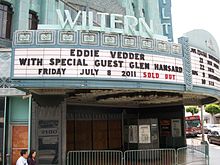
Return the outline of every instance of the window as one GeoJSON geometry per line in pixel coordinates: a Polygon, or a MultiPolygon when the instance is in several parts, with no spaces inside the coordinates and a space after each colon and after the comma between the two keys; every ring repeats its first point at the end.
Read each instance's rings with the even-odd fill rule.
{"type": "Polygon", "coordinates": [[[200,127],[200,120],[187,120],[186,123],[186,128],[199,127],[200,127]]]}
{"type": "Polygon", "coordinates": [[[36,30],[38,25],[38,18],[36,13],[34,12],[29,12],[29,29],[32,30],[36,30]]]}
{"type": "Polygon", "coordinates": [[[12,16],[13,12],[12,14],[12,9],[9,5],[5,4],[0,4],[0,38],[6,39],[10,39],[11,35],[11,26],[12,16]]]}

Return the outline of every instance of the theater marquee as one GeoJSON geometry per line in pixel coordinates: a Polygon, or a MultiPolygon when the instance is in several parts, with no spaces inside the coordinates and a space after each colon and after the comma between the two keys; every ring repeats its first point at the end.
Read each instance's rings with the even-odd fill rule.
{"type": "Polygon", "coordinates": [[[183,68],[183,63],[181,58],[151,54],[146,54],[134,52],[93,49],[57,48],[16,48],[14,54],[15,52],[14,65],[14,78],[19,79],[24,79],[37,78],[41,79],[54,78],[68,79],[75,78],[89,78],[112,79],[126,79],[143,80],[166,81],[178,83],[184,83],[183,68]]]}
{"type": "Polygon", "coordinates": [[[219,68],[220,62],[218,58],[217,58],[213,55],[207,52],[197,48],[193,47],[191,47],[190,50],[191,59],[192,73],[192,81],[193,85],[202,86],[204,87],[215,88],[219,89],[220,87],[220,72],[219,68]]]}

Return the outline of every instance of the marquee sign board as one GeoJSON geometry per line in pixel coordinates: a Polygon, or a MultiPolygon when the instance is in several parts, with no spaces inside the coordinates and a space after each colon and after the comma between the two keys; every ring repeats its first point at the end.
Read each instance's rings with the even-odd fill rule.
{"type": "Polygon", "coordinates": [[[119,51],[104,49],[83,49],[79,48],[78,49],[72,48],[15,48],[14,55],[14,68],[13,79],[45,79],[49,78],[62,79],[85,78],[112,79],[129,80],[141,80],[146,81],[150,80],[157,81],[162,81],[180,83],[184,83],[183,66],[182,58],[172,57],[153,54],[147,54],[129,51],[119,51]]]}
{"type": "Polygon", "coordinates": [[[193,85],[203,86],[204,87],[215,88],[220,89],[220,71],[219,66],[220,68],[220,62],[218,58],[217,58],[213,55],[207,52],[197,48],[193,47],[191,47],[190,50],[191,59],[192,73],[192,81],[193,85]]]}

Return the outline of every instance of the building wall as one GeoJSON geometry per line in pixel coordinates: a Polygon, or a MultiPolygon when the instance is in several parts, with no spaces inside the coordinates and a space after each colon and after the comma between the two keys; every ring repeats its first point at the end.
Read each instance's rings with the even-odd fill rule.
{"type": "Polygon", "coordinates": [[[3,154],[3,141],[4,127],[4,111],[5,103],[5,99],[4,97],[0,97],[0,147],[1,145],[0,150],[0,165],[2,162],[3,156],[2,158],[3,154]]]}
{"type": "MultiPolygon", "coordinates": [[[[65,154],[68,148],[74,151],[74,147],[71,148],[72,143],[69,143],[68,138],[70,136],[76,140],[72,135],[76,134],[76,130],[67,130],[66,123],[68,126],[68,121],[74,121],[72,126],[78,122],[85,126],[87,121],[87,130],[82,126],[80,131],[82,140],[91,128],[88,124],[89,121],[94,124],[101,121],[105,122],[109,119],[108,123],[116,120],[122,123],[122,130],[120,130],[123,137],[121,147],[117,148],[117,150],[122,149],[145,149],[162,147],[163,148],[181,147],[186,146],[184,128],[184,109],[182,105],[177,106],[161,107],[143,108],[139,109],[103,107],[75,105],[69,105],[63,100],[64,96],[53,96],[33,96],[32,121],[32,147],[36,149],[38,154],[38,163],[42,164],[43,162],[41,154],[45,153],[45,151],[51,151],[44,154],[44,156],[53,157],[59,157],[58,162],[54,161],[55,164],[61,164],[61,161],[65,162],[65,154]],[[127,138],[128,134],[126,128],[130,125],[135,125],[140,126],[147,125],[151,125],[151,137],[152,135],[151,144],[142,144],[134,143],[136,144],[127,143],[125,139],[127,138]],[[181,122],[181,135],[178,137],[173,137],[172,133],[172,126],[169,125],[170,129],[168,134],[166,135],[160,133],[161,126],[161,120],[169,120],[171,125],[172,119],[179,119],[181,122]],[[155,124],[156,128],[156,135],[152,129],[155,124]],[[51,131],[54,133],[47,133],[51,131]],[[49,141],[45,139],[52,139],[49,141]]],[[[90,137],[87,137],[87,139],[83,146],[85,150],[94,149],[95,144],[88,143],[90,137]]],[[[115,128],[115,134],[118,133],[115,128]]],[[[77,145],[79,148],[80,144],[77,145]]]]}
{"type": "MultiPolygon", "coordinates": [[[[39,20],[39,24],[57,24],[58,22],[56,11],[57,7],[62,11],[68,7],[62,3],[64,2],[53,0],[4,0],[4,2],[10,4],[13,10],[11,37],[12,38],[14,31],[19,30],[28,30],[29,26],[29,12],[31,11],[36,13],[39,20]]],[[[130,1],[127,4],[125,1],[109,0],[84,1],[80,0],[72,0],[71,6],[75,7],[76,9],[80,9],[79,6],[88,6],[84,9],[99,12],[115,13],[125,15],[132,15],[138,17],[145,17],[148,24],[150,19],[154,19],[154,29],[157,34],[162,34],[162,27],[159,18],[159,14],[155,14],[149,13],[156,9],[159,13],[158,7],[158,3],[151,0],[151,2],[145,2],[144,0],[138,1],[130,1]],[[136,10],[133,10],[132,2],[134,5],[136,10]],[[147,12],[145,16],[142,9],[147,12]],[[152,9],[148,6],[151,5],[152,9]]],[[[8,115],[8,131],[7,142],[8,140],[7,149],[9,154],[11,155],[9,164],[15,161],[18,155],[17,150],[14,154],[13,145],[18,141],[13,141],[13,137],[14,137],[13,133],[15,126],[24,126],[24,128],[20,128],[27,130],[29,116],[28,112],[29,108],[29,104],[28,99],[23,99],[19,96],[19,97],[8,97],[9,106],[7,107],[8,115]]],[[[9,81],[10,74],[10,70],[8,68],[11,64],[11,54],[9,49],[9,51],[1,53],[0,64],[4,63],[4,66],[8,66],[7,67],[7,71],[4,67],[4,72],[0,72],[0,79],[7,78],[7,82],[4,83],[4,89],[7,85],[11,85],[6,83],[9,81]],[[5,55],[5,53],[7,53],[7,60],[5,55]]],[[[11,41],[7,39],[0,39],[0,47],[4,47],[11,48],[11,41]]],[[[25,93],[17,91],[11,92],[16,89],[10,89],[9,95],[23,95],[25,93]]],[[[47,116],[46,111],[48,108],[47,104],[41,108],[43,112],[39,115],[47,116]]],[[[33,123],[35,127],[34,131],[38,130],[38,124],[33,118],[33,123]]],[[[33,140],[34,144],[31,146],[38,147],[37,140],[33,140]]],[[[60,155],[63,159],[58,159],[65,161],[65,152],[62,153],[64,154],[60,155]]],[[[61,153],[61,141],[59,142],[61,153]]],[[[62,119],[59,118],[60,126],[62,119]]],[[[47,120],[53,119],[55,118],[47,118],[47,120]]],[[[26,144],[22,147],[27,148],[26,144]]],[[[62,148],[62,151],[65,151],[65,148],[62,148]]],[[[58,128],[61,130],[61,127],[58,128]]]]}
{"type": "MultiPolygon", "coordinates": [[[[136,17],[145,17],[147,23],[150,24],[150,20],[153,20],[153,28],[155,33],[160,34],[164,34],[164,30],[162,25],[161,20],[159,1],[151,0],[146,1],[142,0],[108,0],[104,1],[100,0],[94,1],[72,0],[72,6],[77,8],[78,10],[80,5],[84,5],[88,6],[84,9],[91,10],[113,13],[132,15],[136,17]]],[[[57,7],[63,11],[66,7],[61,1],[51,0],[34,0],[30,1],[24,0],[17,0],[11,1],[7,1],[12,4],[14,14],[12,27],[13,31],[18,30],[28,30],[28,19],[30,10],[36,12],[38,16],[40,24],[57,24],[58,22],[56,12],[57,7]]],[[[33,124],[32,130],[33,145],[35,148],[39,147],[38,140],[39,136],[36,137],[39,126],[43,126],[42,121],[58,120],[59,138],[59,151],[63,155],[59,154],[59,159],[65,161],[65,152],[65,148],[61,148],[65,144],[65,140],[61,140],[61,134],[63,139],[65,139],[65,118],[65,103],[59,100],[59,104],[58,108],[55,106],[51,106],[48,102],[42,101],[38,105],[37,101],[34,103],[32,124],[33,124]],[[54,112],[58,112],[55,115],[54,112]],[[64,127],[62,126],[64,123],[64,127]]],[[[11,125],[16,124],[27,124],[29,118],[28,115],[28,100],[24,100],[20,97],[11,97],[9,100],[9,121],[11,125]]],[[[166,108],[161,111],[159,108],[154,109],[150,110],[146,113],[138,112],[142,115],[142,119],[149,118],[158,118],[162,120],[181,119],[179,120],[183,121],[183,109],[180,105],[179,107],[166,108]],[[154,112],[158,110],[162,113],[159,114],[154,112]],[[166,114],[163,112],[166,111],[166,114]]],[[[161,136],[161,147],[177,147],[185,145],[185,140],[184,136],[177,138],[173,138],[170,136],[161,136]]],[[[181,121],[182,135],[184,135],[184,125],[181,121]]],[[[8,41],[4,43],[3,41],[2,46],[8,46],[8,41]]],[[[153,86],[152,89],[159,88],[159,86],[153,86]]],[[[9,148],[11,147],[11,143],[9,143],[9,148]]],[[[160,89],[162,88],[160,83],[160,89]]],[[[43,97],[39,98],[42,99],[43,97]]],[[[10,136],[9,139],[10,142],[10,136]]]]}
{"type": "Polygon", "coordinates": [[[33,96],[32,113],[32,127],[31,125],[32,130],[31,147],[37,150],[38,155],[37,162],[39,164],[48,164],[48,163],[60,165],[62,164],[64,165],[66,160],[66,121],[65,123],[66,115],[66,105],[64,100],[62,96],[33,96]]]}
{"type": "Polygon", "coordinates": [[[150,26],[150,20],[154,21],[153,22],[153,27],[150,27],[153,29],[154,33],[158,34],[163,35],[163,28],[161,24],[161,22],[159,10],[159,1],[151,0],[118,0],[125,9],[126,11],[126,15],[130,15],[134,16],[138,18],[143,17],[145,17],[145,19],[149,26],[150,26]]]}
{"type": "Polygon", "coordinates": [[[18,123],[16,122],[27,123],[28,121],[28,108],[29,110],[28,105],[28,99],[22,99],[22,97],[10,97],[9,100],[9,104],[10,120],[8,120],[12,123],[18,123]]]}
{"type": "Polygon", "coordinates": [[[6,137],[7,143],[7,151],[8,152],[4,153],[9,155],[8,160],[7,158],[7,163],[14,165],[15,165],[16,160],[19,158],[20,154],[19,154],[21,149],[28,149],[29,138],[28,135],[28,129],[29,109],[29,100],[27,99],[23,99],[23,98],[19,96],[20,97],[10,97],[8,98],[9,102],[7,110],[8,111],[8,115],[7,117],[9,118],[6,129],[7,133],[8,136],[6,137]]]}
{"type": "MultiPolygon", "coordinates": [[[[29,12],[30,10],[36,12],[36,13],[40,13],[40,2],[42,1],[34,0],[29,1],[25,0],[3,0],[2,3],[10,4],[13,10],[11,33],[11,39],[13,35],[13,32],[16,30],[28,30],[29,12]]],[[[0,42],[0,47],[11,47],[11,41],[7,39],[1,39],[0,42]]]]}
{"type": "Polygon", "coordinates": [[[137,120],[152,119],[157,119],[158,121],[158,125],[159,135],[158,133],[160,146],[162,148],[179,148],[185,146],[186,146],[185,135],[184,116],[184,107],[183,105],[171,106],[164,106],[164,105],[160,107],[144,108],[134,109],[130,109],[126,110],[125,117],[124,117],[128,123],[133,121],[139,119],[137,120]],[[180,136],[175,136],[174,134],[174,130],[172,130],[172,120],[177,120],[175,119],[180,120],[181,129],[180,127],[179,131],[180,129],[180,136]],[[166,126],[167,126],[168,129],[164,130],[164,121],[168,122],[166,126]]]}
{"type": "MultiPolygon", "coordinates": [[[[114,13],[119,14],[136,16],[137,18],[141,17],[145,17],[145,19],[150,27],[150,20],[152,20],[153,24],[152,28],[155,34],[163,35],[164,34],[163,30],[163,26],[161,22],[161,18],[159,10],[159,2],[154,0],[150,0],[146,1],[142,0],[107,0],[103,1],[101,0],[91,1],[87,1],[71,0],[69,7],[61,1],[51,0],[33,0],[29,1],[25,0],[3,0],[3,2],[10,4],[13,10],[12,27],[12,33],[17,30],[28,30],[29,16],[29,11],[35,12],[37,15],[39,20],[39,24],[57,24],[58,22],[56,11],[58,8],[62,10],[73,8],[74,11],[81,10],[90,10],[98,12],[114,13]]],[[[11,41],[6,39],[0,39],[0,47],[11,47],[11,41]]]]}
{"type": "MultiPolygon", "coordinates": [[[[0,155],[4,156],[4,158],[7,152],[9,151],[7,147],[5,149],[5,146],[9,146],[6,144],[10,143],[11,136],[10,131],[10,124],[14,123],[18,124],[25,123],[27,124],[28,116],[28,110],[27,101],[22,99],[21,96],[25,94],[25,92],[24,92],[12,87],[10,79],[10,76],[11,70],[9,66],[11,65],[11,50],[9,49],[1,49],[0,52],[0,155]],[[5,108],[5,99],[7,100],[7,104],[5,108]],[[19,95],[19,97],[9,97],[12,96],[17,96],[15,95],[19,95]],[[6,107],[6,113],[5,115],[4,111],[6,107]],[[3,140],[3,136],[5,137],[4,143],[3,140]],[[10,101],[10,107],[8,106],[10,101]],[[10,117],[11,121],[8,121],[10,117]]],[[[1,161],[5,161],[2,156],[2,160],[0,159],[0,163],[1,165],[1,161]]]]}
{"type": "Polygon", "coordinates": [[[38,5],[40,5],[40,9],[39,12],[41,13],[38,13],[39,17],[39,24],[57,24],[58,22],[56,13],[56,9],[58,8],[62,10],[64,10],[64,5],[61,1],[47,0],[42,0],[40,4],[38,5]]]}

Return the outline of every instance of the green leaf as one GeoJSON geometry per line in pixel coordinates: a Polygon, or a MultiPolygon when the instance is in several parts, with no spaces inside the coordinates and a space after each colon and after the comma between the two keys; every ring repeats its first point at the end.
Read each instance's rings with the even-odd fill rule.
{"type": "Polygon", "coordinates": [[[210,104],[206,106],[205,109],[206,112],[211,114],[212,115],[216,115],[214,114],[220,113],[220,109],[219,105],[215,104],[210,104]]]}
{"type": "Polygon", "coordinates": [[[191,115],[193,115],[199,112],[199,109],[195,106],[190,106],[186,108],[186,112],[189,112],[193,114],[191,115]]]}

